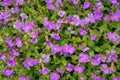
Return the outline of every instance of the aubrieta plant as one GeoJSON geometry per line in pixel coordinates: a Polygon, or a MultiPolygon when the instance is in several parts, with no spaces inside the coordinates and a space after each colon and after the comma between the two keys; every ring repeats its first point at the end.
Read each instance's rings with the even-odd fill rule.
{"type": "Polygon", "coordinates": [[[120,0],[0,0],[0,80],[120,80],[120,0]]]}

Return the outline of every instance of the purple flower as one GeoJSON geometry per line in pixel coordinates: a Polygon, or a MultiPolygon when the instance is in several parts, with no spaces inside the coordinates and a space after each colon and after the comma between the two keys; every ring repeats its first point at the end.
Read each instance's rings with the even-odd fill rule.
{"type": "Polygon", "coordinates": [[[37,43],[38,42],[38,38],[34,37],[36,38],[32,38],[32,43],[37,43]]]}
{"type": "Polygon", "coordinates": [[[62,0],[56,0],[55,5],[57,7],[62,6],[61,3],[62,5],[62,0]]]}
{"type": "Polygon", "coordinates": [[[83,73],[83,72],[85,68],[84,66],[80,66],[76,65],[75,67],[74,65],[74,71],[79,73],[83,73]]]}
{"type": "Polygon", "coordinates": [[[120,14],[117,14],[115,13],[111,15],[110,18],[112,21],[120,21],[120,14]]]}
{"type": "Polygon", "coordinates": [[[24,3],[24,0],[16,0],[16,6],[21,5],[24,3]]]}
{"type": "Polygon", "coordinates": [[[4,40],[5,43],[8,43],[10,41],[10,37],[9,36],[5,38],[7,39],[4,40]]]}
{"type": "Polygon", "coordinates": [[[59,34],[55,33],[51,33],[51,35],[50,35],[53,39],[58,40],[60,40],[60,38],[59,34]]]}
{"type": "Polygon", "coordinates": [[[1,58],[3,54],[0,52],[0,58],[1,58]]]}
{"type": "Polygon", "coordinates": [[[53,43],[49,40],[46,40],[45,44],[46,42],[46,45],[49,45],[53,43]]]}
{"type": "Polygon", "coordinates": [[[101,55],[97,54],[93,57],[92,56],[91,63],[92,65],[96,66],[100,64],[101,63],[100,56],[101,55]]]}
{"type": "Polygon", "coordinates": [[[51,72],[50,75],[50,80],[59,80],[60,79],[60,75],[56,72],[51,72]]]}
{"type": "Polygon", "coordinates": [[[67,30],[70,31],[72,30],[71,27],[67,27],[67,30]]]}
{"type": "Polygon", "coordinates": [[[52,0],[45,0],[46,3],[52,3],[52,0]]]}
{"type": "Polygon", "coordinates": [[[88,17],[86,17],[86,18],[79,21],[79,23],[81,27],[85,27],[88,23],[90,21],[88,17]]]}
{"type": "Polygon", "coordinates": [[[102,54],[100,58],[102,62],[106,62],[107,58],[107,56],[103,55],[102,54]]]}
{"type": "Polygon", "coordinates": [[[83,19],[79,21],[79,23],[81,27],[85,27],[89,21],[89,19],[88,17],[86,22],[86,19],[83,19]]]}
{"type": "Polygon", "coordinates": [[[112,10],[108,10],[108,14],[111,15],[113,14],[113,11],[112,10]]]}
{"type": "Polygon", "coordinates": [[[107,58],[106,62],[118,62],[118,61],[117,58],[118,60],[118,55],[114,53],[117,52],[113,49],[111,49],[111,50],[106,52],[108,58],[107,58]]]}
{"type": "Polygon", "coordinates": [[[96,77],[94,80],[105,80],[105,78],[96,77]]]}
{"type": "Polygon", "coordinates": [[[88,51],[90,49],[88,47],[82,46],[81,50],[84,52],[88,51]]]}
{"type": "Polygon", "coordinates": [[[66,65],[66,70],[69,72],[73,71],[74,67],[74,65],[69,63],[66,65]]]}
{"type": "Polygon", "coordinates": [[[14,13],[18,13],[20,9],[18,8],[20,7],[14,7],[16,8],[11,8],[11,11],[14,15],[14,13]]]}
{"type": "Polygon", "coordinates": [[[107,34],[110,41],[111,41],[115,42],[119,36],[116,32],[108,32],[108,34],[107,34]]]}
{"type": "Polygon", "coordinates": [[[22,26],[22,30],[26,32],[27,33],[32,29],[32,25],[29,21],[28,23],[23,23],[22,26]]]}
{"type": "Polygon", "coordinates": [[[82,62],[80,63],[85,62],[83,63],[88,62],[89,58],[90,58],[88,54],[80,53],[79,56],[78,60],[80,61],[78,62],[82,62]]]}
{"type": "Polygon", "coordinates": [[[99,69],[105,73],[103,74],[109,74],[110,72],[110,68],[108,68],[107,64],[102,64],[101,68],[99,69]]]}
{"type": "Polygon", "coordinates": [[[90,23],[95,23],[95,19],[93,14],[91,12],[90,14],[89,12],[88,17],[90,23]]]}
{"type": "Polygon", "coordinates": [[[16,62],[17,61],[12,58],[9,58],[7,64],[9,65],[7,66],[13,67],[14,67],[14,66],[16,62]]]}
{"type": "Polygon", "coordinates": [[[95,40],[96,36],[96,34],[91,34],[90,37],[91,35],[91,40],[95,40]]]}
{"type": "Polygon", "coordinates": [[[64,73],[64,69],[60,68],[56,68],[56,71],[60,73],[64,73]]]}
{"type": "Polygon", "coordinates": [[[101,1],[98,1],[93,8],[94,11],[100,11],[105,7],[103,6],[101,1]]]}
{"type": "Polygon", "coordinates": [[[48,20],[49,22],[48,17],[46,17],[42,19],[44,20],[42,21],[44,26],[47,26],[48,24],[48,20]]]}
{"type": "Polygon", "coordinates": [[[43,20],[43,25],[49,30],[53,30],[54,29],[56,25],[52,22],[48,20],[48,17],[45,17],[43,20]]]}
{"type": "Polygon", "coordinates": [[[4,62],[6,60],[6,56],[4,55],[3,54],[1,58],[4,62]]]}
{"type": "Polygon", "coordinates": [[[8,43],[8,49],[10,50],[14,45],[14,41],[12,40],[11,39],[8,43]]]}
{"type": "Polygon", "coordinates": [[[54,10],[55,8],[55,6],[51,3],[47,3],[47,8],[50,10],[54,10]]]}
{"type": "Polygon", "coordinates": [[[60,10],[58,13],[59,16],[62,17],[65,15],[65,11],[60,10]]]}
{"type": "Polygon", "coordinates": [[[111,3],[115,5],[113,6],[118,6],[118,4],[117,0],[110,0],[111,3]]]}
{"type": "Polygon", "coordinates": [[[71,30],[73,31],[70,31],[70,34],[75,34],[75,31],[71,30]]]}
{"type": "Polygon", "coordinates": [[[30,80],[30,78],[29,77],[25,77],[25,76],[21,74],[18,79],[19,80],[30,80]]]}
{"type": "Polygon", "coordinates": [[[96,72],[94,72],[91,77],[92,78],[95,80],[106,80],[104,78],[100,78],[96,72]]]}
{"type": "Polygon", "coordinates": [[[84,9],[88,9],[90,7],[91,3],[87,1],[85,3],[84,1],[83,7],[84,9]]]}
{"type": "Polygon", "coordinates": [[[68,23],[69,22],[70,23],[72,19],[72,15],[68,15],[67,17],[66,15],[66,20],[64,20],[68,23]]]}
{"type": "Polygon", "coordinates": [[[6,56],[4,55],[0,52],[0,59],[3,59],[1,60],[6,61],[6,56]]]}
{"type": "Polygon", "coordinates": [[[117,8],[115,13],[119,18],[120,21],[120,8],[117,8]]]}
{"type": "Polygon", "coordinates": [[[106,16],[104,17],[104,21],[108,22],[109,20],[110,22],[110,18],[106,16]]]}
{"type": "Polygon", "coordinates": [[[17,37],[16,39],[16,43],[17,47],[22,47],[22,40],[21,42],[20,37],[17,37]]]}
{"type": "Polygon", "coordinates": [[[53,44],[51,50],[53,55],[61,51],[61,47],[57,44],[54,45],[53,44]]]}
{"type": "Polygon", "coordinates": [[[22,22],[16,21],[15,20],[13,27],[17,29],[20,29],[22,25],[22,22]]]}
{"type": "Polygon", "coordinates": [[[6,76],[10,76],[10,75],[14,74],[13,70],[5,68],[3,68],[2,73],[3,74],[6,76]]]}
{"type": "Polygon", "coordinates": [[[49,62],[50,60],[50,55],[44,54],[42,56],[42,62],[45,63],[49,62]]]}
{"type": "Polygon", "coordinates": [[[10,0],[3,0],[1,3],[2,6],[10,6],[10,0]]]}
{"type": "Polygon", "coordinates": [[[95,79],[96,78],[98,74],[95,72],[93,74],[92,72],[91,78],[95,79]]]}
{"type": "Polygon", "coordinates": [[[60,19],[58,19],[56,24],[54,25],[56,25],[55,29],[58,30],[61,28],[62,20],[60,19]]]}
{"type": "Polygon", "coordinates": [[[85,36],[87,33],[87,31],[81,28],[80,27],[79,32],[81,36],[85,36]]]}
{"type": "Polygon", "coordinates": [[[25,13],[21,13],[20,16],[22,19],[23,22],[25,18],[26,20],[28,17],[25,13]]]}
{"type": "Polygon", "coordinates": [[[106,52],[107,55],[112,55],[116,53],[116,50],[115,49],[112,49],[107,51],[106,52]]]}
{"type": "Polygon", "coordinates": [[[44,75],[48,73],[49,71],[49,69],[48,68],[44,68],[41,70],[39,70],[39,73],[44,75]]]}
{"type": "Polygon", "coordinates": [[[95,20],[102,20],[103,14],[102,12],[98,11],[94,11],[94,16],[95,20]]]}
{"type": "Polygon", "coordinates": [[[39,64],[38,63],[42,60],[39,59],[34,59],[33,61],[33,65],[39,64]]]}
{"type": "Polygon", "coordinates": [[[67,44],[61,47],[62,49],[62,50],[61,54],[65,55],[66,54],[73,54],[75,51],[75,47],[74,47],[70,45],[67,44]]]}
{"type": "Polygon", "coordinates": [[[115,76],[111,79],[114,80],[120,80],[120,76],[115,76]]]}
{"type": "Polygon", "coordinates": [[[80,23],[80,19],[78,15],[73,15],[72,19],[70,23],[71,24],[77,26],[80,24],[79,21],[80,23]]]}
{"type": "Polygon", "coordinates": [[[69,44],[68,49],[69,47],[68,54],[73,54],[75,51],[75,47],[74,47],[70,45],[69,44]]]}
{"type": "Polygon", "coordinates": [[[6,10],[2,10],[1,12],[0,10],[0,21],[3,20],[5,22],[2,22],[6,25],[8,23],[8,19],[10,15],[10,10],[4,11],[6,10]]]}
{"type": "Polygon", "coordinates": [[[26,1],[28,2],[28,4],[32,1],[30,0],[26,1]]]}
{"type": "Polygon", "coordinates": [[[32,67],[34,64],[34,60],[31,58],[27,58],[23,63],[24,67],[27,68],[32,67]]]}
{"type": "Polygon", "coordinates": [[[78,1],[76,0],[70,0],[70,2],[72,2],[74,4],[78,4],[78,1]]]}
{"type": "Polygon", "coordinates": [[[38,36],[36,31],[34,31],[30,33],[30,37],[33,38],[37,38],[38,36]]]}
{"type": "Polygon", "coordinates": [[[19,52],[16,50],[12,49],[10,52],[10,55],[13,56],[19,56],[19,52]]]}
{"type": "MultiPolygon", "coordinates": [[[[40,30],[42,29],[38,28],[36,29],[32,32],[30,34],[31,39],[32,37],[32,42],[35,43],[39,42],[38,41],[38,37],[39,31],[42,31],[40,30]]],[[[34,23],[30,24],[33,25],[34,25],[34,23]]]]}

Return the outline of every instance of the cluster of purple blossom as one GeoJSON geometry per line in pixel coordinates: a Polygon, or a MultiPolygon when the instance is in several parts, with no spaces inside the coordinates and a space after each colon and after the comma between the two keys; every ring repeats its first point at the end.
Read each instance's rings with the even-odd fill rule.
{"type": "Polygon", "coordinates": [[[114,6],[118,6],[120,4],[116,1],[118,0],[110,0],[110,1],[114,6]]]}
{"type": "Polygon", "coordinates": [[[116,22],[120,21],[120,8],[117,8],[115,12],[115,14],[112,10],[108,10],[108,14],[110,15],[104,17],[104,21],[108,21],[106,22],[111,21],[116,21],[116,22]]]}
{"type": "MultiPolygon", "coordinates": [[[[62,26],[62,24],[66,23],[71,24],[75,26],[81,26],[81,29],[80,27],[79,32],[81,36],[85,36],[87,33],[87,29],[85,29],[85,26],[89,23],[93,24],[96,21],[100,21],[104,17],[104,21],[111,21],[109,20],[116,21],[120,21],[120,9],[118,8],[117,8],[115,13],[114,14],[112,10],[107,11],[109,12],[107,13],[111,16],[110,17],[104,16],[104,13],[103,15],[102,10],[104,7],[101,2],[100,0],[96,0],[97,2],[93,8],[93,14],[92,12],[88,13],[87,17],[83,18],[85,19],[80,19],[80,18],[77,14],[73,15],[68,15],[65,20],[61,19],[67,13],[63,10],[59,10],[58,15],[60,17],[55,24],[54,21],[52,21],[48,20],[48,16],[43,19],[43,25],[49,30],[57,30],[59,31],[62,26]]],[[[110,50],[106,52],[106,55],[100,54],[96,54],[92,57],[85,53],[90,48],[83,46],[82,45],[81,52],[78,57],[78,61],[81,63],[84,63],[91,62],[92,65],[97,66],[102,62],[104,63],[100,68],[101,71],[105,74],[114,73],[115,71],[113,67],[107,67],[109,66],[105,63],[109,63],[118,62],[118,55],[117,55],[115,50],[113,49],[110,50]]],[[[5,55],[2,53],[0,53],[0,59],[1,59],[6,62],[7,59],[7,66],[10,68],[3,68],[2,72],[5,76],[9,76],[13,74],[14,74],[13,66],[14,67],[16,63],[16,57],[20,55],[19,48],[21,48],[22,47],[23,41],[19,36],[16,36],[11,39],[10,37],[6,37],[5,42],[6,43],[7,43],[9,51],[10,51],[10,58],[6,59],[6,55],[5,55]],[[14,49],[13,46],[17,46],[18,49],[14,49]]],[[[47,67],[44,67],[44,64],[50,61],[50,55],[44,54],[42,54],[42,58],[40,59],[27,58],[22,62],[25,68],[28,68],[38,64],[41,62],[43,63],[42,65],[42,69],[38,70],[40,74],[44,75],[50,72],[50,78],[50,80],[59,80],[61,75],[59,75],[64,73],[64,69],[62,68],[56,68],[56,71],[51,72],[50,71],[47,67]]],[[[20,31],[22,31],[26,33],[30,33],[30,37],[32,38],[32,42],[35,43],[37,43],[38,39],[38,35],[40,34],[42,30],[40,28],[34,29],[35,23],[34,19],[27,22],[24,21],[29,17],[24,13],[21,13],[20,16],[21,20],[19,20],[17,19],[14,23],[13,27],[20,31]]],[[[4,21],[4,25],[5,24],[8,22],[10,15],[10,11],[11,11],[12,14],[18,13],[20,12],[20,8],[18,6],[23,4],[24,2],[24,0],[16,0],[16,2],[15,2],[12,0],[3,0],[1,4],[3,5],[1,6],[10,6],[10,2],[14,2],[16,7],[12,7],[9,11],[0,11],[0,21],[4,21]]],[[[58,44],[53,44],[50,40],[46,39],[46,44],[50,46],[51,48],[52,55],[54,55],[58,53],[62,54],[60,55],[74,54],[76,49],[75,47],[69,44],[66,44],[61,46],[58,44]]],[[[66,66],[66,71],[69,72],[75,71],[76,72],[80,74],[84,72],[85,68],[85,67],[81,65],[79,67],[79,65],[67,63],[66,66]]],[[[55,8],[63,6],[63,4],[62,0],[56,0],[55,4],[54,2],[53,4],[52,0],[45,0],[46,3],[49,10],[54,10],[55,8]]],[[[120,37],[117,33],[113,32],[109,32],[108,35],[109,40],[118,43],[120,43],[120,37]]],[[[56,40],[60,40],[61,37],[60,37],[59,33],[52,32],[50,35],[51,37],[52,38],[56,40]]],[[[89,1],[85,1],[82,7],[84,8],[82,9],[87,9],[91,7],[91,3],[89,1]]],[[[105,79],[98,76],[97,73],[93,73],[91,77],[95,80],[105,80],[105,79]]],[[[19,80],[30,80],[30,77],[25,77],[22,73],[18,79],[19,80]]],[[[116,1],[118,0],[110,0],[110,1],[113,5],[117,6],[120,4],[116,1]]],[[[95,40],[96,38],[96,34],[90,34],[91,40],[95,40]]],[[[74,4],[78,4],[79,1],[77,0],[70,0],[70,2],[74,4]]],[[[113,80],[119,80],[120,78],[119,76],[115,76],[114,75],[113,80]]],[[[67,28],[70,32],[71,31],[71,29],[67,28]]],[[[28,4],[30,1],[31,0],[28,0],[28,4]]],[[[83,79],[81,78],[83,80],[85,79],[83,77],[83,79]]],[[[73,32],[71,32],[71,33],[75,33],[73,32]]]]}
{"type": "Polygon", "coordinates": [[[106,55],[101,54],[97,54],[93,56],[91,60],[91,64],[95,66],[99,65],[101,62],[105,62],[103,63],[107,62],[108,63],[113,62],[117,62],[118,61],[117,58],[118,60],[118,55],[114,52],[117,52],[113,49],[108,51],[107,50],[106,55]]]}
{"type": "Polygon", "coordinates": [[[13,1],[15,6],[23,5],[24,1],[25,0],[15,0],[17,1],[9,0],[3,0],[1,4],[3,6],[10,6],[12,2],[13,4],[13,1]]]}
{"type": "Polygon", "coordinates": [[[115,72],[115,70],[111,68],[109,68],[107,64],[102,64],[101,69],[100,67],[101,72],[102,70],[104,74],[108,74],[114,72],[115,72]]]}
{"type": "Polygon", "coordinates": [[[10,15],[9,11],[2,10],[1,12],[0,10],[0,21],[3,21],[5,25],[6,24],[8,23],[8,18],[10,15]]]}
{"type": "MultiPolygon", "coordinates": [[[[24,40],[19,37],[19,34],[15,36],[11,39],[8,35],[8,38],[7,36],[4,42],[7,43],[9,51],[10,56],[9,56],[8,60],[6,57],[8,56],[7,52],[5,56],[5,54],[0,52],[0,59],[1,59],[7,63],[7,67],[5,68],[3,68],[2,72],[5,76],[9,76],[13,74],[14,74],[14,67],[16,63],[16,56],[19,56],[20,52],[19,53],[19,48],[21,48],[24,41],[24,40]],[[18,49],[13,49],[16,47],[18,49]]],[[[28,17],[25,13],[21,13],[20,15],[21,19],[21,23],[20,20],[17,19],[14,23],[13,27],[19,30],[19,31],[23,31],[27,33],[31,31],[34,31],[32,32],[31,32],[30,37],[32,38],[32,42],[35,43],[37,42],[38,34],[42,33],[41,32],[41,29],[40,28],[36,29],[32,29],[35,23],[35,21],[33,20],[28,21],[30,22],[25,22],[25,19],[29,18],[28,17]]],[[[4,10],[0,11],[0,21],[4,21],[4,24],[7,24],[10,19],[9,18],[11,15],[12,14],[15,14],[20,12],[20,10],[19,6],[23,5],[24,1],[25,0],[15,0],[17,1],[9,0],[3,0],[1,3],[2,6],[7,7],[11,5],[11,3],[16,3],[14,5],[16,6],[14,7],[13,7],[9,10],[4,10]],[[11,12],[11,14],[9,13],[11,12]]],[[[26,68],[31,67],[39,63],[40,61],[40,59],[27,58],[23,63],[24,67],[26,68]]],[[[21,74],[18,80],[22,80],[22,79],[26,80],[30,80],[30,78],[28,77],[26,77],[22,75],[21,74]]],[[[30,3],[30,0],[28,0],[28,3],[30,3]]]]}
{"type": "MultiPolygon", "coordinates": [[[[105,80],[105,78],[103,78],[99,77],[97,72],[95,72],[91,75],[91,79],[92,78],[95,80],[105,80]]],[[[120,78],[119,76],[115,76],[115,74],[112,79],[113,80],[119,80],[120,78]]]]}
{"type": "Polygon", "coordinates": [[[66,66],[66,70],[69,72],[72,72],[74,69],[74,71],[80,73],[78,74],[82,73],[84,73],[82,72],[86,69],[85,68],[84,66],[80,66],[76,65],[75,66],[72,64],[68,63],[66,66]]]}
{"type": "MultiPolygon", "coordinates": [[[[108,63],[113,62],[117,62],[118,61],[117,58],[118,60],[118,55],[117,55],[115,50],[113,49],[109,50],[106,52],[106,55],[101,54],[97,54],[92,57],[87,54],[83,53],[83,52],[79,54],[79,55],[78,59],[80,63],[85,63],[89,61],[90,61],[92,65],[96,66],[100,64],[101,62],[106,63],[104,62],[108,63]]],[[[108,64],[102,64],[101,69],[100,67],[101,72],[102,70],[104,74],[107,74],[115,72],[114,68],[112,67],[110,68],[106,65],[108,64]]],[[[83,48],[82,47],[82,49],[83,49],[83,48]]]]}
{"type": "Polygon", "coordinates": [[[12,2],[14,5],[15,6],[17,7],[13,7],[9,10],[8,8],[8,10],[4,10],[0,11],[0,21],[4,21],[4,24],[7,24],[10,19],[9,18],[11,14],[10,13],[10,12],[14,14],[19,12],[20,11],[19,6],[22,5],[23,5],[24,1],[25,0],[15,0],[17,1],[11,0],[3,0],[1,3],[1,4],[3,7],[7,7],[11,6],[12,2]]]}
{"type": "MultiPolygon", "coordinates": [[[[60,74],[63,74],[64,73],[64,69],[62,68],[56,68],[56,71],[50,73],[50,80],[59,80],[60,78],[60,74]]],[[[39,73],[43,75],[47,74],[49,71],[49,69],[44,67],[44,65],[43,65],[41,70],[39,70],[39,73]]]]}
{"type": "Polygon", "coordinates": [[[7,37],[6,37],[5,41],[8,45],[8,49],[11,50],[14,45],[15,47],[15,44],[18,48],[22,47],[22,39],[21,41],[20,37],[15,37],[15,40],[13,37],[12,40],[9,36],[7,37]]]}
{"type": "Polygon", "coordinates": [[[21,41],[19,37],[16,37],[15,41],[17,42],[14,42],[14,40],[11,40],[10,37],[7,37],[5,40],[5,41],[8,45],[8,49],[10,50],[10,56],[7,60],[6,56],[8,56],[3,54],[4,53],[0,53],[0,58],[6,62],[8,67],[9,68],[3,68],[2,73],[7,76],[11,76],[9,75],[14,74],[13,66],[14,67],[16,63],[16,61],[15,57],[18,56],[19,56],[19,51],[16,49],[17,50],[13,49],[14,44],[15,45],[19,48],[20,47],[22,47],[22,45],[21,41]]]}
{"type": "Polygon", "coordinates": [[[63,20],[59,19],[56,24],[52,21],[48,20],[48,17],[45,17],[43,20],[43,25],[49,30],[53,30],[54,29],[59,30],[61,27],[62,21],[63,20]]]}
{"type": "Polygon", "coordinates": [[[60,52],[61,55],[72,54],[75,52],[75,47],[72,46],[68,44],[64,45],[60,47],[58,44],[54,44],[53,46],[52,44],[51,50],[53,55],[59,52],[60,52]]]}
{"type": "Polygon", "coordinates": [[[95,72],[91,75],[91,79],[92,78],[95,80],[105,80],[105,78],[102,78],[98,76],[97,72],[95,72]]]}
{"type": "Polygon", "coordinates": [[[54,2],[53,4],[52,0],[45,0],[46,4],[47,2],[47,7],[49,10],[53,10],[57,7],[63,6],[62,5],[62,0],[56,0],[55,4],[54,2]]]}
{"type": "MultiPolygon", "coordinates": [[[[67,16],[65,21],[68,23],[69,23],[75,26],[79,26],[79,25],[83,27],[84,27],[89,23],[95,23],[96,20],[102,20],[103,15],[104,14],[100,11],[104,8],[101,1],[98,1],[93,8],[94,12],[94,14],[92,13],[88,13],[87,17],[85,17],[85,18],[80,20],[80,19],[78,15],[72,15],[74,16],[70,15],[67,16]]],[[[89,8],[91,3],[87,1],[87,2],[84,3],[83,8],[85,9],[89,8]]]]}
{"type": "Polygon", "coordinates": [[[27,76],[26,78],[25,76],[21,74],[18,79],[19,80],[30,80],[30,77],[27,76]]]}
{"type": "Polygon", "coordinates": [[[110,41],[114,42],[118,44],[120,43],[120,36],[115,32],[108,32],[108,34],[107,34],[110,41]]]}
{"type": "Polygon", "coordinates": [[[30,32],[34,24],[34,20],[32,20],[26,23],[24,23],[24,21],[27,17],[27,15],[23,13],[20,14],[20,15],[22,19],[22,22],[16,21],[14,22],[14,26],[13,27],[17,29],[21,29],[25,32],[27,33],[30,32]]]}
{"type": "Polygon", "coordinates": [[[27,58],[23,63],[24,67],[27,68],[31,67],[39,63],[40,61],[40,59],[27,58]]]}

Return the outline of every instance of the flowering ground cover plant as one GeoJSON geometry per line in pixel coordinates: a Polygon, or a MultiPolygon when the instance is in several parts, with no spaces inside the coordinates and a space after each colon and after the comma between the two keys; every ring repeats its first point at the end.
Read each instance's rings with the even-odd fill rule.
{"type": "Polygon", "coordinates": [[[120,80],[120,0],[0,0],[0,80],[120,80]]]}

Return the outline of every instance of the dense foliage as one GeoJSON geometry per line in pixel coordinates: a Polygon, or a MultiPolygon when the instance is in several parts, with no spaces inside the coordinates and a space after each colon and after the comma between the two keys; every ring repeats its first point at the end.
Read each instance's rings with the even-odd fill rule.
{"type": "Polygon", "coordinates": [[[0,80],[120,80],[120,0],[0,0],[0,80]]]}

